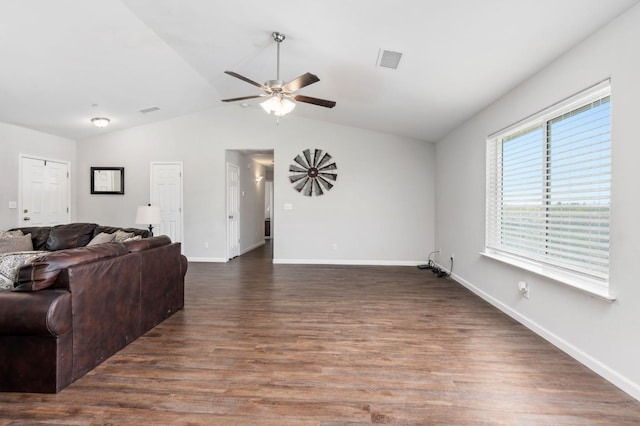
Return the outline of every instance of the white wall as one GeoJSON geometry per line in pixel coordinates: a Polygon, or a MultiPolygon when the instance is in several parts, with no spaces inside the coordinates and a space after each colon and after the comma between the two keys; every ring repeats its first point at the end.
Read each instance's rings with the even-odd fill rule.
{"type": "Polygon", "coordinates": [[[0,123],[0,229],[6,229],[19,226],[19,209],[8,209],[9,200],[18,202],[19,196],[20,155],[22,154],[34,157],[61,161],[70,163],[70,199],[71,219],[75,221],[76,194],[75,190],[76,174],[75,164],[76,154],[76,141],[51,135],[5,123],[0,123]]]}
{"type": "Polygon", "coordinates": [[[449,135],[437,144],[437,174],[436,243],[447,257],[455,251],[455,274],[457,279],[640,400],[640,340],[637,336],[637,327],[640,322],[640,243],[640,221],[637,213],[640,208],[640,166],[640,140],[638,128],[640,89],[640,56],[636,54],[640,37],[640,7],[636,6],[603,29],[564,55],[449,135]],[[617,300],[610,304],[546,278],[479,256],[484,247],[485,187],[485,142],[488,135],[609,77],[612,83],[612,195],[610,286],[617,300]],[[527,280],[531,289],[530,299],[524,299],[518,294],[517,285],[518,280],[527,280]]]}
{"type": "Polygon", "coordinates": [[[184,187],[185,253],[188,257],[224,261],[226,242],[225,185],[226,175],[226,149],[273,149],[275,158],[274,183],[274,219],[276,223],[274,239],[274,259],[283,262],[407,264],[423,263],[434,242],[434,203],[435,173],[433,145],[410,139],[300,118],[294,115],[283,118],[279,125],[259,108],[242,108],[228,105],[173,119],[96,137],[78,142],[78,166],[88,177],[78,180],[78,219],[120,226],[133,226],[136,205],[148,201],[149,181],[149,162],[154,161],[184,161],[184,187]],[[335,188],[322,197],[304,197],[291,188],[288,169],[294,157],[306,148],[327,150],[338,164],[338,180],[335,188]],[[125,195],[89,195],[89,166],[125,166],[125,195]],[[284,203],[294,204],[293,210],[283,211],[284,203]],[[204,241],[209,241],[209,249],[204,248],[204,241]]]}

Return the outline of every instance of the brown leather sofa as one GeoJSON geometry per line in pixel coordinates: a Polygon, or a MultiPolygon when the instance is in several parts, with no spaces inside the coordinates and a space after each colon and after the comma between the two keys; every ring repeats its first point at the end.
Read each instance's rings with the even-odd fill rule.
{"type": "MultiPolygon", "coordinates": [[[[11,291],[0,291],[0,391],[57,393],[112,355],[184,306],[184,280],[188,260],[181,254],[180,243],[172,243],[168,237],[161,236],[132,241],[85,246],[90,239],[86,239],[87,225],[93,225],[92,235],[118,228],[103,227],[93,224],[71,224],[48,229],[34,228],[20,228],[26,233],[31,233],[35,249],[76,244],[80,247],[62,249],[45,254],[31,263],[20,268],[15,288],[11,291]]],[[[145,235],[146,230],[137,230],[139,235],[145,235]]]]}

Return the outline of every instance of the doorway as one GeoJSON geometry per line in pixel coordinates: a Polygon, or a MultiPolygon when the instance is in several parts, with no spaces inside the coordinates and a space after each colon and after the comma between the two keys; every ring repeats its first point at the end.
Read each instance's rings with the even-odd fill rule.
{"type": "MultiPolygon", "coordinates": [[[[238,256],[242,256],[270,242],[269,237],[274,235],[273,228],[274,222],[272,201],[267,202],[267,186],[273,187],[273,163],[274,153],[273,149],[254,150],[248,149],[244,150],[230,149],[225,151],[225,161],[227,166],[226,187],[227,238],[226,255],[226,261],[238,256]],[[231,172],[229,165],[235,166],[231,172]]],[[[272,190],[268,199],[272,200],[272,190]]]]}
{"type": "Polygon", "coordinates": [[[21,156],[20,166],[19,221],[20,226],[48,226],[69,223],[71,214],[69,204],[70,181],[69,163],[25,156],[21,156]]]}

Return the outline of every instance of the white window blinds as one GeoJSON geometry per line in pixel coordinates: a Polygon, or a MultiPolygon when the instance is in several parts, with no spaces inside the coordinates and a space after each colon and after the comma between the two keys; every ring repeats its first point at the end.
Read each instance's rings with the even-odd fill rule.
{"type": "Polygon", "coordinates": [[[551,267],[584,275],[600,281],[605,285],[608,281],[611,154],[610,121],[610,91],[608,82],[564,102],[514,126],[490,138],[487,145],[487,189],[486,250],[493,253],[504,254],[551,267]]]}

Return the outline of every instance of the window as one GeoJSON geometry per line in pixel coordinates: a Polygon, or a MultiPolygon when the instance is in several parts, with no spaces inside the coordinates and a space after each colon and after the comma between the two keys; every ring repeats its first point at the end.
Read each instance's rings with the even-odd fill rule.
{"type": "Polygon", "coordinates": [[[490,137],[487,142],[487,183],[486,254],[553,277],[569,277],[561,281],[582,282],[608,289],[611,152],[610,123],[610,88],[608,80],[590,89],[490,137]]]}

